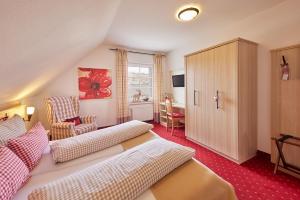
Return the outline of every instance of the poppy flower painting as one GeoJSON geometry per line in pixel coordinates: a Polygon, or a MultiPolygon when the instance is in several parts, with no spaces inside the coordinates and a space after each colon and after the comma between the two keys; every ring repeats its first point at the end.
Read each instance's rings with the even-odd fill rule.
{"type": "Polygon", "coordinates": [[[79,98],[83,100],[88,99],[97,99],[112,98],[111,84],[112,86],[111,70],[107,69],[103,69],[85,68],[79,67],[78,69],[78,73],[79,79],[78,77],[79,85],[79,92],[80,90],[79,98]]]}

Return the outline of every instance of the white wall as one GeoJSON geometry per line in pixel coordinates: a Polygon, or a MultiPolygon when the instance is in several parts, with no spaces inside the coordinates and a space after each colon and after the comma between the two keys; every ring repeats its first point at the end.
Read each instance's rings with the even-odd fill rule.
{"type": "Polygon", "coordinates": [[[152,55],[144,54],[140,54],[128,52],[127,57],[128,58],[128,62],[136,63],[149,64],[153,64],[153,57],[152,55]]]}
{"type": "MultiPolygon", "coordinates": [[[[175,103],[185,104],[185,87],[173,87],[172,84],[172,78],[170,77],[171,81],[171,85],[173,98],[175,103]]],[[[175,75],[185,74],[183,73],[185,73],[184,69],[180,68],[182,69],[174,69],[169,72],[172,75],[170,76],[175,75]]]]}
{"type": "Polygon", "coordinates": [[[82,115],[86,115],[89,114],[97,116],[97,122],[98,126],[107,126],[116,124],[116,103],[115,60],[115,52],[110,50],[109,51],[110,46],[100,46],[97,48],[88,55],[82,59],[76,64],[71,68],[64,72],[44,88],[41,93],[27,101],[27,104],[35,105],[38,115],[38,119],[47,127],[49,127],[48,122],[46,116],[46,108],[44,104],[44,98],[52,96],[64,96],[79,95],[78,86],[78,78],[77,71],[78,67],[103,68],[107,68],[112,70],[112,99],[101,99],[81,100],[80,105],[80,110],[82,115]]]}
{"type": "Polygon", "coordinates": [[[257,94],[257,103],[258,101],[257,107],[258,111],[257,122],[258,132],[257,139],[257,143],[258,149],[267,153],[271,153],[271,138],[270,140],[271,134],[271,103],[270,105],[271,97],[271,57],[269,49],[259,44],[258,51],[258,64],[257,79],[258,83],[257,94]]]}
{"type": "Polygon", "coordinates": [[[177,57],[177,54],[173,56],[174,55],[172,54],[177,52],[175,50],[167,55],[166,64],[166,79],[165,84],[166,84],[165,88],[166,92],[173,94],[174,102],[184,104],[185,102],[185,87],[173,87],[172,80],[172,75],[175,75],[184,74],[184,58],[182,55],[184,54],[179,54],[177,57]]]}
{"type": "Polygon", "coordinates": [[[271,146],[270,135],[270,86],[271,73],[270,56],[270,49],[286,46],[294,44],[300,43],[299,34],[300,36],[300,13],[298,10],[300,2],[296,0],[289,0],[279,4],[279,5],[250,17],[230,26],[222,31],[205,37],[200,37],[191,41],[191,42],[169,53],[167,57],[167,65],[170,70],[184,69],[184,55],[198,50],[203,49],[221,42],[227,41],[237,37],[241,37],[259,43],[258,52],[258,149],[265,152],[270,153],[271,146]]]}
{"type": "MultiPolygon", "coordinates": [[[[49,129],[49,125],[47,120],[46,109],[44,102],[44,99],[51,96],[64,96],[79,95],[78,86],[78,76],[77,71],[78,67],[99,68],[107,68],[112,70],[112,99],[102,99],[80,100],[80,109],[81,115],[87,115],[89,114],[97,116],[97,125],[101,127],[106,126],[115,125],[117,116],[116,115],[116,80],[115,65],[116,59],[114,51],[108,50],[115,47],[105,45],[101,45],[83,58],[76,64],[71,68],[62,73],[42,90],[37,96],[29,98],[22,100],[22,103],[28,105],[32,105],[36,107],[36,112],[33,117],[32,121],[36,122],[38,120],[42,122],[49,129]]],[[[153,56],[149,55],[136,54],[132,53],[128,53],[128,60],[132,62],[145,63],[149,64],[153,64],[153,56]]]]}

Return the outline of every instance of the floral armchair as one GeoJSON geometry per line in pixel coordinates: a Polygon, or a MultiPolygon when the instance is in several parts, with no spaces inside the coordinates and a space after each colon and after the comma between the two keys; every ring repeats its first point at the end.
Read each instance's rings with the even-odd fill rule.
{"type": "Polygon", "coordinates": [[[50,124],[50,133],[53,140],[61,139],[78,135],[88,132],[93,131],[97,129],[96,120],[96,116],[80,116],[81,124],[75,126],[75,122],[65,122],[65,120],[79,116],[79,99],[75,95],[70,97],[51,97],[46,99],[46,101],[48,120],[50,124]]]}

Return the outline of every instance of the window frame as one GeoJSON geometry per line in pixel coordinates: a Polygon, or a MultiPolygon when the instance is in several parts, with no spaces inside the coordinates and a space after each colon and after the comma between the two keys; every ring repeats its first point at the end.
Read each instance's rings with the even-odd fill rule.
{"type": "Polygon", "coordinates": [[[128,90],[128,92],[130,88],[137,89],[151,89],[151,96],[149,96],[150,100],[148,101],[142,101],[142,100],[138,102],[133,102],[132,100],[132,96],[129,96],[128,94],[128,100],[129,104],[144,104],[142,103],[148,104],[153,102],[154,86],[154,64],[152,63],[134,62],[132,62],[128,61],[128,74],[127,72],[128,78],[128,85],[127,83],[128,90]],[[130,87],[129,80],[131,78],[135,78],[142,79],[142,77],[134,77],[129,75],[129,67],[138,67],[139,69],[139,75],[140,73],[140,68],[143,68],[143,66],[146,66],[151,69],[151,72],[148,77],[146,78],[151,79],[151,87],[146,86],[142,86],[140,80],[139,81],[139,86],[137,87],[130,87]]]}

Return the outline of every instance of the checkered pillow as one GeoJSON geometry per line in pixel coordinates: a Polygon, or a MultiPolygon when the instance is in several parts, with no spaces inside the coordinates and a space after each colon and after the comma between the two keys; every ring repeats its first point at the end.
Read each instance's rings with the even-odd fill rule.
{"type": "Polygon", "coordinates": [[[3,122],[0,122],[0,145],[6,145],[7,141],[10,139],[15,138],[25,133],[26,131],[25,123],[21,117],[17,115],[14,116],[3,122]]]}
{"type": "Polygon", "coordinates": [[[10,149],[6,147],[0,146],[0,199],[3,200],[10,200],[23,185],[27,180],[29,177],[29,170],[19,157],[13,153],[10,149]]]}
{"type": "Polygon", "coordinates": [[[39,122],[25,134],[17,138],[9,140],[7,144],[7,148],[8,146],[26,165],[30,171],[36,166],[41,158],[43,152],[46,147],[47,147],[48,143],[48,139],[46,131],[40,122],[39,122]]]}
{"type": "Polygon", "coordinates": [[[64,162],[87,155],[104,149],[120,143],[143,134],[147,132],[154,127],[153,125],[141,121],[133,120],[134,121],[127,122],[122,124],[107,128],[87,133],[73,137],[59,140],[51,145],[51,150],[53,158],[56,162],[64,162]]]}

